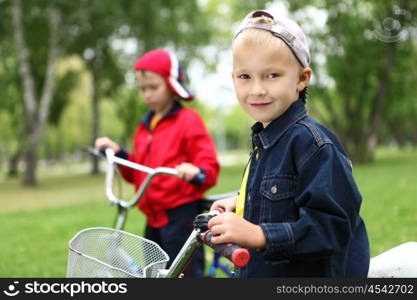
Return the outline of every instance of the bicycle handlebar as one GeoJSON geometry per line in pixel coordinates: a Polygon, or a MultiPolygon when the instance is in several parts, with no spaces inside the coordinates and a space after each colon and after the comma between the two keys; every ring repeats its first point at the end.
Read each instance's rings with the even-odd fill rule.
{"type": "MultiPolygon", "coordinates": [[[[112,149],[108,148],[103,151],[90,147],[85,147],[87,151],[96,156],[105,156],[107,163],[105,186],[106,195],[111,204],[116,204],[122,210],[119,210],[119,218],[115,228],[122,230],[124,226],[127,209],[137,204],[148,188],[153,177],[162,174],[177,176],[177,170],[172,168],[160,167],[154,169],[117,157],[112,149]],[[139,171],[144,172],[148,174],[143,182],[131,200],[127,201],[117,198],[114,194],[112,189],[114,174],[114,164],[124,166],[139,171]]],[[[243,267],[249,262],[250,254],[248,250],[231,243],[219,244],[215,244],[211,242],[212,234],[204,225],[204,220],[206,225],[210,218],[222,212],[220,208],[205,214],[201,214],[203,221],[202,223],[195,222],[197,225],[192,233],[170,267],[166,276],[170,278],[179,276],[195,250],[198,244],[204,243],[231,261],[236,267],[243,267]]],[[[209,209],[211,205],[214,201],[236,195],[236,192],[228,193],[211,196],[203,199],[203,207],[209,209]]]]}
{"type": "Polygon", "coordinates": [[[221,209],[216,207],[216,209],[205,214],[201,214],[196,217],[194,223],[195,229],[199,231],[197,238],[200,243],[203,243],[212,248],[212,249],[228,259],[237,267],[242,267],[246,266],[250,259],[250,254],[248,250],[237,245],[233,243],[226,243],[216,244],[211,241],[213,236],[212,232],[208,229],[207,224],[210,219],[215,216],[219,214],[225,212],[221,209]]]}
{"type": "Polygon", "coordinates": [[[162,174],[176,176],[178,173],[176,169],[172,168],[164,167],[160,167],[153,169],[130,161],[116,156],[113,150],[109,148],[107,148],[103,151],[98,150],[90,147],[86,147],[87,151],[97,156],[104,155],[107,161],[106,176],[105,185],[106,195],[110,202],[110,203],[118,205],[124,208],[129,208],[136,205],[142,197],[148,188],[150,183],[154,176],[162,174]],[[115,164],[131,168],[138,171],[144,172],[148,174],[137,191],[133,197],[130,201],[126,201],[115,196],[113,192],[114,164],[115,164]]]}
{"type": "Polygon", "coordinates": [[[248,250],[237,245],[232,243],[227,243],[215,244],[211,242],[213,236],[212,232],[209,230],[200,235],[199,239],[200,238],[202,242],[212,248],[212,249],[228,259],[237,267],[243,267],[247,265],[250,259],[250,254],[248,250]]]}

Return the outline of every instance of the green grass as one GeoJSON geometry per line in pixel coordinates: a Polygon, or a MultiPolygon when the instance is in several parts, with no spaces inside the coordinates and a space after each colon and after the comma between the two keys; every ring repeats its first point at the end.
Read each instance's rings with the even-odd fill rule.
{"type": "MultiPolygon", "coordinates": [[[[27,189],[21,188],[20,183],[15,180],[0,182],[0,277],[65,277],[68,251],[68,241],[81,229],[98,226],[111,227],[115,216],[115,208],[107,204],[103,192],[103,176],[92,177],[88,175],[61,175],[41,178],[40,187],[27,189]]],[[[406,241],[417,240],[417,203],[416,199],[417,189],[415,182],[417,171],[417,151],[402,151],[385,149],[378,152],[378,158],[375,164],[354,166],[354,175],[363,197],[363,204],[361,214],[367,226],[371,245],[371,252],[373,256],[406,241]]],[[[211,190],[209,194],[221,193],[236,190],[240,185],[243,166],[223,167],[217,186],[211,190]]],[[[143,233],[144,217],[135,209],[131,209],[125,230],[137,234],[143,233]]],[[[129,197],[132,188],[123,185],[123,197],[129,197]]]]}
{"type": "Polygon", "coordinates": [[[36,187],[28,187],[22,188],[20,180],[8,180],[5,182],[0,182],[0,212],[10,212],[22,210],[29,211],[36,210],[41,208],[45,208],[61,206],[67,206],[76,203],[96,202],[103,201],[104,193],[103,195],[104,180],[104,176],[91,176],[86,173],[81,175],[75,175],[42,177],[40,181],[40,185],[36,187]]]}
{"type": "MultiPolygon", "coordinates": [[[[104,194],[104,179],[102,175],[94,177],[87,175],[76,175],[64,176],[41,177],[40,186],[33,188],[22,188],[18,180],[10,180],[0,183],[0,277],[65,277],[68,251],[68,241],[80,230],[90,227],[112,227],[116,214],[116,209],[108,204],[104,194]]],[[[222,184],[211,190],[209,194],[228,192],[238,188],[240,177],[242,166],[225,167],[219,179],[222,184]]],[[[142,235],[145,222],[145,217],[134,207],[129,213],[125,230],[135,234],[142,235]]],[[[122,182],[121,187],[117,184],[114,190],[125,199],[131,199],[132,193],[132,187],[122,182]]]]}
{"type": "Polygon", "coordinates": [[[416,182],[417,176],[417,151],[398,151],[390,149],[383,149],[378,152],[377,163],[370,165],[366,165],[354,166],[354,175],[363,197],[362,211],[362,215],[367,226],[370,241],[372,257],[401,243],[412,240],[417,242],[417,186],[416,182]]]}

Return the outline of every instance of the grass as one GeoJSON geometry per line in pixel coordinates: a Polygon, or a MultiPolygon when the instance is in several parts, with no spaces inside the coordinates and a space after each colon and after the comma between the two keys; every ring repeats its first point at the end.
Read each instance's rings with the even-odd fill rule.
{"type": "MultiPolygon", "coordinates": [[[[67,243],[80,229],[99,226],[111,227],[115,216],[115,208],[108,205],[103,195],[103,176],[92,177],[88,175],[62,175],[42,177],[40,187],[27,189],[21,188],[20,183],[14,180],[0,182],[0,277],[65,277],[68,250],[67,243]]],[[[417,167],[417,151],[405,151],[382,149],[378,154],[377,163],[370,165],[359,165],[354,167],[354,175],[363,197],[363,203],[361,214],[367,224],[372,256],[376,255],[403,242],[417,239],[417,203],[416,199],[417,189],[415,182],[417,167]]],[[[222,169],[218,184],[209,194],[221,193],[235,190],[239,187],[243,166],[229,166],[222,169]]],[[[138,234],[143,233],[144,217],[134,208],[129,213],[126,231],[138,234]]],[[[128,198],[131,188],[122,184],[123,196],[128,198]]]]}
{"type": "Polygon", "coordinates": [[[31,211],[45,208],[61,206],[66,206],[78,203],[95,202],[102,201],[103,196],[104,176],[91,176],[87,174],[76,175],[65,175],[42,178],[39,186],[22,188],[20,180],[10,180],[0,183],[0,212],[27,211],[31,211]]]}
{"type": "Polygon", "coordinates": [[[354,175],[363,197],[362,214],[367,226],[371,248],[371,254],[374,256],[401,243],[412,240],[417,241],[417,187],[416,183],[417,167],[417,151],[399,151],[391,149],[383,149],[378,152],[377,159],[377,163],[370,165],[362,165],[354,167],[354,175]]]}
{"type": "MultiPolygon", "coordinates": [[[[68,241],[80,230],[90,227],[112,227],[116,214],[116,209],[108,204],[104,194],[104,175],[92,177],[86,174],[81,175],[57,176],[51,176],[41,177],[40,186],[33,188],[22,188],[18,180],[11,180],[0,182],[0,277],[65,277],[68,251],[68,241]]],[[[227,192],[237,189],[243,166],[224,167],[219,181],[223,184],[211,189],[210,194],[227,192]]],[[[141,235],[145,224],[145,217],[136,209],[130,209],[125,231],[141,235]]],[[[125,199],[131,199],[132,194],[132,187],[125,183],[121,182],[114,188],[118,195],[125,199]]]]}

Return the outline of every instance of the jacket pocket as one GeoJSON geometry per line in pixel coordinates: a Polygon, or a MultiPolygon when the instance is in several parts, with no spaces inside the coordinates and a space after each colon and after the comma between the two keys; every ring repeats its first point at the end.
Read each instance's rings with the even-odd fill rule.
{"type": "Polygon", "coordinates": [[[262,205],[261,222],[283,222],[296,220],[298,215],[294,201],[296,186],[296,180],[295,176],[287,175],[278,175],[276,176],[266,176],[262,179],[260,193],[262,196],[262,205]]]}
{"type": "Polygon", "coordinates": [[[295,177],[290,175],[279,175],[272,177],[264,177],[261,183],[261,194],[268,199],[272,201],[278,201],[289,198],[293,198],[295,194],[295,190],[296,186],[295,181],[295,177]]]}

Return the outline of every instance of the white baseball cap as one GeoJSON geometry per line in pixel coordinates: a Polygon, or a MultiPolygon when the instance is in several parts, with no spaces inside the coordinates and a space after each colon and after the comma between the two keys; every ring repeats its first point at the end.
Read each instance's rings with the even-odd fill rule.
{"type": "Polygon", "coordinates": [[[308,67],[310,62],[310,55],[308,43],[305,35],[301,28],[293,21],[287,18],[277,14],[269,10],[258,10],[248,13],[240,25],[234,37],[234,40],[243,30],[251,28],[260,29],[268,31],[285,42],[291,50],[292,52],[303,67],[308,67]],[[254,18],[262,17],[263,16],[270,19],[274,22],[272,24],[264,23],[258,23],[253,21],[254,18]]]}

